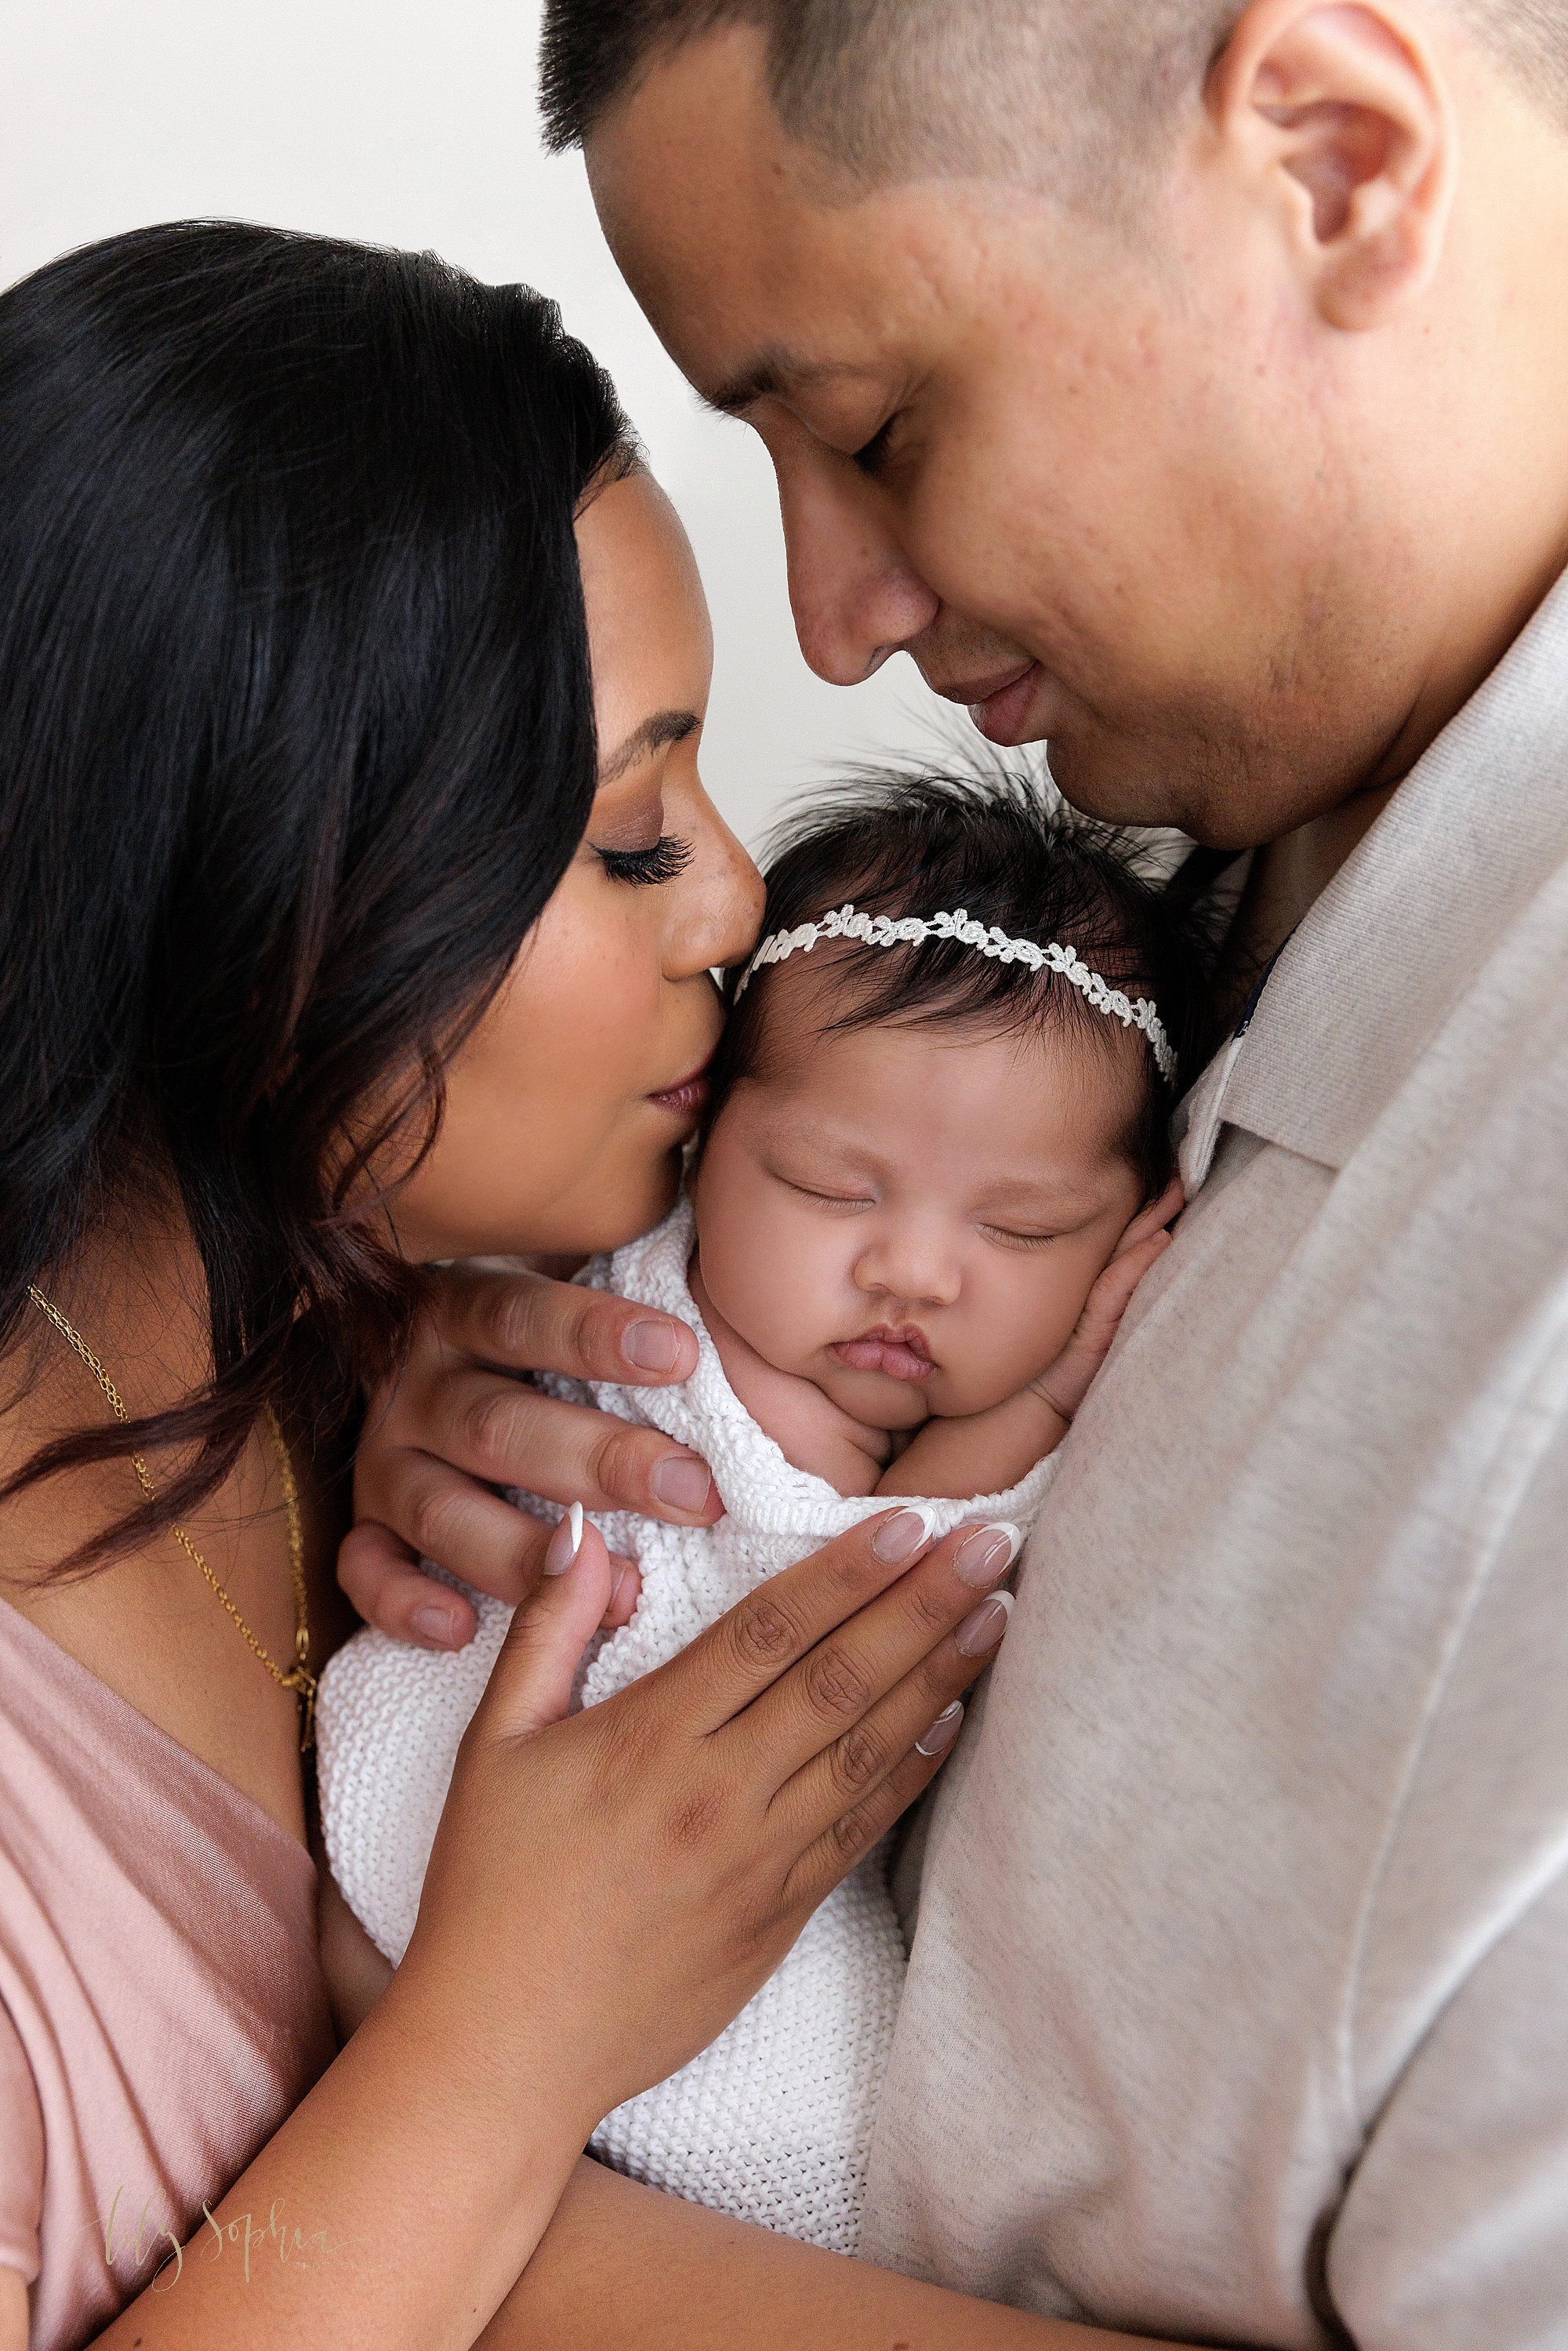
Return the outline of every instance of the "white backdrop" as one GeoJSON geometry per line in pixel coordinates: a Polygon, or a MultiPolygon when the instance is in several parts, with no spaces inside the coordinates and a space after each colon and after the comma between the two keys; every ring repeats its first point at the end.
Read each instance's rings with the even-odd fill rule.
{"type": "Polygon", "coordinates": [[[569,324],[608,365],[695,541],[716,618],[716,673],[704,774],[728,820],[753,841],[781,800],[828,774],[834,759],[921,740],[925,693],[904,657],[852,693],[825,686],[804,667],[790,629],[772,475],[760,445],[743,426],[704,414],[643,321],[602,246],[578,159],[549,161],[540,153],[534,99],[538,0],[9,0],[0,11],[0,282],[9,282],[68,246],[131,226],[197,214],[235,216],[435,251],[489,281],[525,279],[559,298],[569,324]]]}

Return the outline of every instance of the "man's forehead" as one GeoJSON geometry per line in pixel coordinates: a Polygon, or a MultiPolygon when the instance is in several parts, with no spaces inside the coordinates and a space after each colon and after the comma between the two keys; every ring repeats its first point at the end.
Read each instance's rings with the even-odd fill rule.
{"type": "MultiPolygon", "coordinates": [[[[632,90],[608,110],[583,142],[590,181],[601,223],[624,275],[705,397],[727,412],[782,387],[818,388],[835,381],[906,314],[926,306],[954,256],[942,252],[968,201],[949,185],[864,185],[782,130],[767,97],[758,41],[706,35],[652,62],[632,90]]],[[[964,256],[973,269],[973,239],[963,238],[964,256]]]]}

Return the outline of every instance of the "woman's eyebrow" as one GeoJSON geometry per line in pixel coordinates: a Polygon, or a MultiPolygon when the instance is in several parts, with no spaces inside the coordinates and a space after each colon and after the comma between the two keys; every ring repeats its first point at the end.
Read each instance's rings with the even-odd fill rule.
{"type": "Polygon", "coordinates": [[[695,732],[702,722],[695,711],[669,709],[652,716],[632,732],[600,768],[599,783],[601,788],[612,783],[660,747],[683,741],[695,732]]]}

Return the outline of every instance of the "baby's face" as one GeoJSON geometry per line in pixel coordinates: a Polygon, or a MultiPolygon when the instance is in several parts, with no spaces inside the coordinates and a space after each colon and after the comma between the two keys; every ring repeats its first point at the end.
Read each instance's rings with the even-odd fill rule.
{"type": "Polygon", "coordinates": [[[1143,1204],[1144,1186],[1125,1151],[1143,1040],[1115,1037],[1110,1052],[1074,1029],[1045,1038],[997,1037],[964,1028],[878,1028],[824,1037],[802,1022],[796,1039],[779,1034],[769,1005],[769,1058],[762,1074],[737,1086],[715,1124],[694,1186],[702,1282],[717,1312],[771,1365],[810,1381],[862,1424],[893,1430],[984,1409],[1018,1392],[1055,1360],[1126,1226],[1143,1204]]]}

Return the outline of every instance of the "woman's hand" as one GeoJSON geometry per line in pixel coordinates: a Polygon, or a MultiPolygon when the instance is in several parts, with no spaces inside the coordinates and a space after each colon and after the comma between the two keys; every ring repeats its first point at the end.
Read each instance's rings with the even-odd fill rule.
{"type": "MultiPolygon", "coordinates": [[[[474,1610],[461,1594],[419,1572],[423,1556],[511,1606],[528,1600],[537,1589],[551,1527],[508,1504],[496,1489],[514,1485],[562,1503],[579,1499],[590,1510],[626,1510],[684,1525],[712,1524],[723,1509],[704,1462],[658,1431],[547,1396],[519,1375],[538,1370],[631,1385],[673,1385],[696,1368],[696,1339],[683,1322],[612,1294],[576,1287],[504,1260],[478,1260],[430,1272],[429,1299],[401,1378],[371,1401],[355,1464],[355,1526],[340,1552],[340,1582],[362,1617],[393,1636],[434,1648],[462,1647],[475,1633],[474,1610]]],[[[622,1561],[604,1621],[623,1624],[635,1603],[636,1580],[622,1561]]]]}
{"type": "Polygon", "coordinates": [[[670,1662],[609,1700],[559,1720],[581,1646],[601,1614],[611,1569],[601,1538],[587,1526],[569,1569],[517,1616],[459,1753],[409,1950],[388,1997],[405,2003],[431,1980],[465,1985],[473,2036],[499,2067],[516,2049],[525,2069],[544,2044],[585,2139],[609,2109],[685,2064],[737,2012],[783,1957],[814,1907],[928,1783],[961,1724],[959,1698],[1002,1639],[1011,1599],[995,1592],[1015,1556],[1014,1530],[968,1527],[931,1547],[925,1511],[893,1509],[766,1583],[670,1662]]]}

